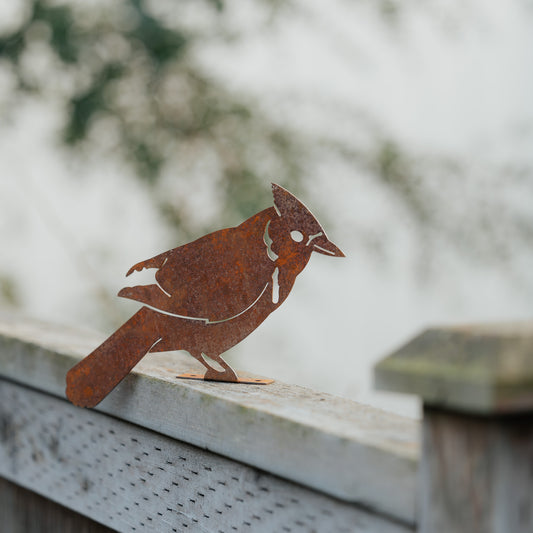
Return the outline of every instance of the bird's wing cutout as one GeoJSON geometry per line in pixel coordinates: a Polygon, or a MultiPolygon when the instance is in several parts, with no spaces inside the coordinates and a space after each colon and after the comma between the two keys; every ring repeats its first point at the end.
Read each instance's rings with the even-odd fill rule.
{"type": "Polygon", "coordinates": [[[207,319],[212,322],[221,321],[237,316],[252,306],[264,291],[267,284],[271,283],[274,264],[267,254],[263,237],[266,225],[272,218],[278,216],[274,208],[269,208],[255,215],[235,228],[224,229],[207,235],[197,240],[135,265],[131,270],[152,266],[158,269],[155,276],[158,284],[125,288],[119,292],[119,296],[137,300],[161,311],[186,317],[207,319]]]}

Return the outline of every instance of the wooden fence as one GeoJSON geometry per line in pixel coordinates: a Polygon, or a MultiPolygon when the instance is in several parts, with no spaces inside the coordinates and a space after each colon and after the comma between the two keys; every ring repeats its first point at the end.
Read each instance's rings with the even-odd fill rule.
{"type": "Polygon", "coordinates": [[[378,387],[419,394],[425,403],[423,424],[376,409],[293,385],[245,386],[176,379],[178,372],[198,370],[192,358],[156,354],[147,356],[107,399],[94,410],[76,408],[64,399],[65,372],[102,340],[86,333],[39,323],[3,318],[0,327],[0,530],[8,532],[85,531],[230,532],[340,532],[403,533],[417,530],[425,532],[514,533],[533,531],[533,327],[529,325],[428,331],[376,366],[378,387]]]}

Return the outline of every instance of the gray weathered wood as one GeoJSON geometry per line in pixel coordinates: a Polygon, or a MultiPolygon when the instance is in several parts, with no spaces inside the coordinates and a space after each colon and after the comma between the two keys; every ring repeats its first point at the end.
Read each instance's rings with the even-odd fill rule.
{"type": "Polygon", "coordinates": [[[533,409],[533,322],[521,323],[459,326],[428,329],[375,366],[376,386],[384,390],[417,394],[427,404],[468,412],[483,414],[502,413],[514,413],[520,411],[529,411],[533,409]]]}
{"type": "Polygon", "coordinates": [[[420,394],[424,402],[423,445],[420,461],[419,500],[421,533],[528,533],[533,531],[533,323],[460,327],[428,330],[376,366],[377,383],[384,389],[420,394]]]}
{"type": "Polygon", "coordinates": [[[0,530],[7,533],[111,533],[113,530],[31,491],[0,478],[0,530]]]}
{"type": "MultiPolygon", "coordinates": [[[[415,485],[418,451],[417,422],[346,400],[279,382],[268,386],[248,386],[180,380],[175,377],[179,372],[199,370],[192,358],[179,355],[156,354],[147,357],[135,370],[97,409],[103,412],[271,473],[349,502],[353,502],[408,524],[415,523],[415,485]]],[[[101,337],[32,322],[2,320],[0,324],[0,376],[64,398],[64,381],[67,370],[102,341],[101,337]]],[[[74,409],[84,417],[84,410],[74,409]]]]}
{"type": "Polygon", "coordinates": [[[423,460],[421,464],[420,501],[421,514],[420,531],[426,533],[526,533],[533,531],[533,416],[524,415],[515,417],[474,417],[425,408],[423,427],[423,460]]]}
{"type": "Polygon", "coordinates": [[[0,475],[118,531],[153,531],[159,533],[193,531],[228,533],[233,531],[274,532],[300,532],[407,533],[410,528],[352,504],[348,504],[237,462],[95,411],[79,409],[64,400],[0,379],[0,475]]]}

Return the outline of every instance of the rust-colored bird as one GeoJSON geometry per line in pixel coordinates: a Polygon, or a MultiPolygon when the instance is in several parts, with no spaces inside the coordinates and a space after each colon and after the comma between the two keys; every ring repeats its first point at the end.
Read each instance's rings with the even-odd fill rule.
{"type": "Polygon", "coordinates": [[[280,186],[272,184],[275,207],[263,210],[236,227],[220,230],[134,265],[127,274],[147,268],[156,268],[156,284],[123,288],[117,295],[139,301],[145,305],[130,319],[89,355],[67,373],[67,397],[78,406],[91,407],[103,400],[113,389],[148,352],[186,350],[207,368],[204,379],[223,381],[238,381],[235,371],[220,357],[223,353],[249,335],[269,314],[280,306],[289,294],[297,276],[307,264],[313,251],[332,256],[343,257],[343,253],[330,241],[314,216],[297,198],[280,186]],[[206,357],[218,363],[223,370],[218,370],[211,365],[206,357]]]}

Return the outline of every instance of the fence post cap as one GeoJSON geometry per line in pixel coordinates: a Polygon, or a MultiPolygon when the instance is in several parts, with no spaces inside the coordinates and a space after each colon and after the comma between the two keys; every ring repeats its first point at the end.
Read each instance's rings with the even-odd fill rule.
{"type": "Polygon", "coordinates": [[[377,364],[374,369],[375,385],[377,389],[418,395],[424,404],[455,411],[460,411],[483,415],[533,412],[533,321],[503,324],[487,324],[431,328],[426,330],[377,364]]]}

